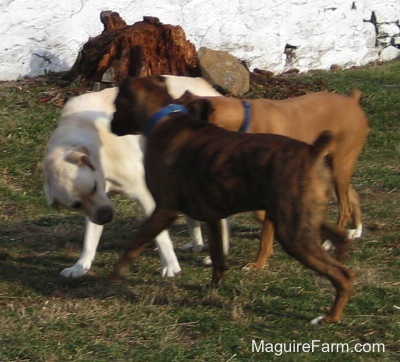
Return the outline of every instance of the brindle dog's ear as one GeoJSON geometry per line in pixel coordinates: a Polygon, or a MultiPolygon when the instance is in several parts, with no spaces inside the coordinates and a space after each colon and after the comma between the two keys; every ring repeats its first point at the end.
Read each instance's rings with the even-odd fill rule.
{"type": "Polygon", "coordinates": [[[189,110],[189,112],[198,118],[203,121],[208,121],[210,116],[214,110],[212,103],[207,99],[205,98],[197,98],[187,103],[186,106],[189,110]]]}
{"type": "Polygon", "coordinates": [[[165,77],[164,77],[161,75],[151,75],[150,77],[155,81],[159,83],[164,83],[162,84],[166,83],[166,81],[165,77]]]}
{"type": "Polygon", "coordinates": [[[191,93],[190,91],[186,90],[184,94],[179,98],[175,100],[176,103],[186,105],[184,104],[188,104],[191,101],[197,98],[196,97],[196,96],[191,93]]]}

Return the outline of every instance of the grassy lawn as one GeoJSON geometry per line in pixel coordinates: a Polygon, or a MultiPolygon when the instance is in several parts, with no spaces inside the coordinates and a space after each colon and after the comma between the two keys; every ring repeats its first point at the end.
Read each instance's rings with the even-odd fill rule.
{"type": "MultiPolygon", "coordinates": [[[[325,313],[333,301],[333,290],[329,283],[292,259],[277,245],[273,256],[264,271],[244,273],[240,268],[255,257],[261,228],[250,214],[236,215],[233,221],[231,251],[228,260],[230,268],[225,285],[217,290],[206,289],[212,272],[202,266],[202,259],[208,253],[192,254],[178,250],[190,238],[182,218],[170,230],[183,271],[179,277],[172,279],[160,279],[160,264],[157,252],[150,248],[133,264],[125,281],[119,286],[107,285],[106,278],[122,249],[123,244],[139,226],[143,217],[138,208],[125,198],[116,198],[117,216],[114,222],[106,227],[93,268],[87,276],[78,280],[66,280],[58,277],[61,270],[74,264],[80,254],[85,222],[81,216],[64,211],[56,212],[47,207],[42,189],[42,162],[48,137],[56,127],[63,99],[83,91],[83,84],[64,84],[59,76],[0,83],[0,361],[188,361],[258,361],[278,359],[284,361],[308,360],[313,361],[398,361],[400,353],[400,61],[383,65],[343,71],[315,72],[305,75],[293,75],[288,78],[308,91],[324,88],[345,94],[355,86],[363,91],[362,105],[370,121],[371,130],[367,144],[360,157],[352,182],[361,197],[365,230],[363,239],[354,243],[346,263],[356,272],[355,288],[343,318],[339,324],[326,326],[312,326],[308,322],[315,317],[325,313]],[[314,352],[280,353],[278,344],[274,352],[253,352],[264,343],[286,343],[286,347],[313,342],[319,345],[314,352]],[[343,342],[354,348],[359,342],[371,351],[345,353],[340,349],[343,342]],[[382,342],[386,352],[376,350],[382,342]]],[[[248,96],[274,97],[283,90],[275,87],[254,88],[248,96]]],[[[329,207],[329,218],[335,220],[335,203],[329,207]]]]}

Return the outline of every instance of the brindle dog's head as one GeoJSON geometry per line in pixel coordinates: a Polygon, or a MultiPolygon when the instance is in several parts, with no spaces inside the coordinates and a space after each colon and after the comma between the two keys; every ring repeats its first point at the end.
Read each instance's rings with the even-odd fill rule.
{"type": "Polygon", "coordinates": [[[129,77],[124,80],[119,87],[119,91],[115,101],[116,110],[111,125],[111,131],[120,136],[141,133],[145,127],[147,122],[157,111],[173,101],[172,97],[169,95],[164,77],[160,76],[150,76],[152,77],[135,78],[129,77]]]}

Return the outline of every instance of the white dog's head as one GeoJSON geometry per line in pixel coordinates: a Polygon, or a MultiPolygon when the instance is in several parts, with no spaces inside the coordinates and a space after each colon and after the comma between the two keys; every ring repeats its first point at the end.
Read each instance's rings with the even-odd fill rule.
{"type": "Polygon", "coordinates": [[[94,223],[103,225],[112,221],[114,214],[114,208],[106,193],[105,186],[105,180],[99,165],[97,165],[87,148],[82,145],[66,151],[53,152],[51,158],[46,158],[45,162],[44,173],[45,177],[44,188],[48,204],[55,208],[64,207],[81,213],[86,216],[94,223]]]}

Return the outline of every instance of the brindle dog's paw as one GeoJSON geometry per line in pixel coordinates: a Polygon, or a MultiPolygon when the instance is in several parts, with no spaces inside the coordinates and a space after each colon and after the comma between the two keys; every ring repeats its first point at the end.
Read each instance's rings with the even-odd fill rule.
{"type": "Polygon", "coordinates": [[[124,278],[122,274],[119,270],[115,270],[111,272],[108,277],[107,280],[110,284],[120,284],[123,282],[124,278]]]}
{"type": "Polygon", "coordinates": [[[329,315],[320,316],[313,319],[310,323],[314,325],[319,325],[337,323],[339,320],[339,318],[335,318],[334,316],[327,314],[329,315]]]}
{"type": "Polygon", "coordinates": [[[315,318],[310,322],[313,325],[320,325],[324,324],[324,322],[325,316],[319,316],[315,318]]]}

